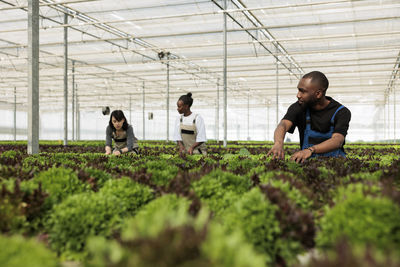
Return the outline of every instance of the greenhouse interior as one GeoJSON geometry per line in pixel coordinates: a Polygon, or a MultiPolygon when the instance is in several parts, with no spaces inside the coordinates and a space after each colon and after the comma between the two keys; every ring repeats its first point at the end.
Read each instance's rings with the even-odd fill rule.
{"type": "MultiPolygon", "coordinates": [[[[352,114],[347,140],[352,141],[372,141],[397,140],[396,127],[400,109],[396,107],[400,93],[395,94],[399,81],[399,48],[400,30],[398,1],[228,1],[225,10],[223,1],[84,1],[49,1],[40,1],[37,35],[38,39],[39,137],[46,140],[63,140],[65,136],[65,114],[67,114],[67,138],[73,140],[103,139],[105,126],[109,118],[101,113],[103,107],[124,110],[139,140],[168,140],[172,138],[174,121],[177,116],[176,105],[179,96],[191,91],[194,100],[193,109],[204,117],[206,123],[207,139],[224,140],[224,98],[227,102],[227,140],[272,140],[274,129],[286,112],[289,105],[296,101],[297,83],[303,74],[316,70],[323,72],[330,82],[327,94],[350,109],[352,114]]],[[[28,1],[0,1],[1,14],[0,43],[1,88],[0,107],[4,118],[0,124],[0,138],[4,140],[26,139],[28,124],[28,1]]],[[[290,139],[298,141],[297,134],[293,134],[290,139]]]]}
{"type": "Polygon", "coordinates": [[[98,267],[102,266],[283,267],[352,266],[389,267],[400,266],[400,109],[400,1],[396,0],[109,0],[0,0],[0,193],[0,266],[21,266],[98,267]]]}

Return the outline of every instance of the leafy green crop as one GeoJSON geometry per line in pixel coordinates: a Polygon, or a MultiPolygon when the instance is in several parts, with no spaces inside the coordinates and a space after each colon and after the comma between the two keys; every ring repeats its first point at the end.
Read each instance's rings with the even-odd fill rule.
{"type": "Polygon", "coordinates": [[[152,180],[155,184],[160,186],[165,185],[167,185],[169,181],[170,181],[177,175],[179,168],[172,164],[166,160],[160,160],[156,161],[148,161],[143,165],[147,168],[148,172],[152,174],[152,180]]]}
{"type": "Polygon", "coordinates": [[[147,205],[133,218],[126,223],[119,242],[107,241],[103,238],[94,238],[90,240],[88,246],[91,253],[85,265],[93,267],[108,266],[186,266],[203,267],[207,266],[224,267],[263,267],[265,261],[264,257],[256,253],[251,245],[246,242],[239,232],[228,233],[218,224],[208,224],[209,211],[202,209],[196,218],[188,214],[188,200],[171,194],[163,196],[147,205]]]}
{"type": "Polygon", "coordinates": [[[56,168],[54,167],[42,172],[41,172],[30,181],[26,183],[33,183],[37,185],[41,183],[43,190],[49,194],[49,196],[46,200],[45,205],[46,205],[45,209],[49,209],[55,204],[59,203],[70,195],[90,191],[90,185],[86,184],[79,180],[76,174],[73,170],[69,169],[61,168],[56,168]]]}
{"type": "Polygon", "coordinates": [[[126,211],[127,214],[120,214],[123,216],[134,215],[139,209],[141,207],[154,198],[153,191],[149,187],[145,186],[133,181],[127,177],[123,177],[120,179],[108,180],[105,184],[100,190],[99,193],[102,193],[106,195],[111,195],[117,197],[119,202],[125,207],[124,212],[126,211]]]}
{"type": "Polygon", "coordinates": [[[7,237],[0,235],[0,265],[7,267],[20,267],[24,266],[37,267],[55,267],[60,266],[55,254],[49,250],[43,245],[34,240],[26,239],[21,236],[17,236],[7,237]]]}
{"type": "Polygon", "coordinates": [[[204,176],[198,181],[192,183],[192,187],[196,194],[204,203],[208,205],[210,209],[218,215],[222,212],[239,198],[241,194],[249,190],[251,186],[251,181],[249,178],[242,176],[238,176],[228,172],[224,172],[220,170],[216,170],[204,176]]]}
{"type": "Polygon", "coordinates": [[[110,236],[113,229],[117,227],[121,221],[120,213],[125,213],[128,209],[125,203],[122,203],[116,196],[102,193],[81,193],[72,195],[59,204],[54,207],[50,216],[46,224],[46,228],[49,235],[49,239],[51,247],[68,259],[80,259],[83,255],[79,253],[84,250],[87,237],[94,235],[110,236]]]}
{"type": "Polygon", "coordinates": [[[339,194],[336,205],[328,209],[325,216],[320,221],[321,230],[317,237],[317,244],[321,247],[331,247],[341,238],[347,238],[351,243],[358,244],[363,244],[367,243],[372,244],[382,249],[387,249],[395,247],[400,250],[400,207],[387,198],[373,197],[364,193],[361,186],[352,187],[339,194]]]}
{"type": "Polygon", "coordinates": [[[188,213],[190,202],[188,199],[179,197],[174,194],[167,194],[152,201],[145,206],[131,219],[126,221],[122,235],[122,238],[128,239],[132,239],[140,237],[154,237],[167,227],[174,227],[182,225],[186,223],[188,219],[188,213]]]}
{"type": "Polygon", "coordinates": [[[240,231],[242,232],[247,241],[251,243],[259,253],[264,253],[267,257],[267,263],[272,264],[275,260],[275,255],[279,253],[276,242],[281,232],[278,221],[275,216],[277,210],[277,206],[271,204],[263,195],[258,188],[255,188],[244,194],[241,199],[237,202],[222,216],[223,220],[223,224],[229,232],[240,231]]]}

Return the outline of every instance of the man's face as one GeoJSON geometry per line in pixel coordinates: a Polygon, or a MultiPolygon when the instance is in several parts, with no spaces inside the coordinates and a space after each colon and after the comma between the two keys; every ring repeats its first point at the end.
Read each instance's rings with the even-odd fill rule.
{"type": "Polygon", "coordinates": [[[298,101],[300,105],[305,106],[311,107],[315,105],[318,101],[321,95],[322,91],[318,83],[312,83],[311,78],[303,78],[299,81],[298,86],[298,91],[297,95],[298,101]]]}
{"type": "Polygon", "coordinates": [[[179,114],[184,114],[188,107],[188,106],[183,103],[183,101],[179,100],[177,103],[177,110],[179,114]]]}

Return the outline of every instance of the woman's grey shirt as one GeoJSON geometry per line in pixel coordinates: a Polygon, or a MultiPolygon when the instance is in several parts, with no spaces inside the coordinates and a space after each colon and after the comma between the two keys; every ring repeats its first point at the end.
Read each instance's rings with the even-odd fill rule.
{"type": "MultiPolygon", "coordinates": [[[[134,141],[137,140],[135,137],[133,130],[133,127],[130,125],[128,125],[126,132],[127,145],[128,151],[132,151],[132,150],[134,146],[134,141]]],[[[112,143],[113,133],[112,128],[108,125],[106,129],[106,146],[112,147],[112,143]]]]}

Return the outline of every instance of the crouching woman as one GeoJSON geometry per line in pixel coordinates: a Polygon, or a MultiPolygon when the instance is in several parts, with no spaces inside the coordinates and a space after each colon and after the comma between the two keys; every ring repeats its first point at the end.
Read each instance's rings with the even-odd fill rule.
{"type": "Polygon", "coordinates": [[[121,110],[114,110],[110,116],[109,124],[106,129],[106,139],[105,154],[108,155],[112,154],[115,155],[120,155],[124,153],[132,152],[138,154],[138,146],[137,139],[134,134],[132,125],[128,124],[126,118],[124,114],[121,110]],[[112,148],[112,138],[114,141],[114,148],[112,148]]]}

